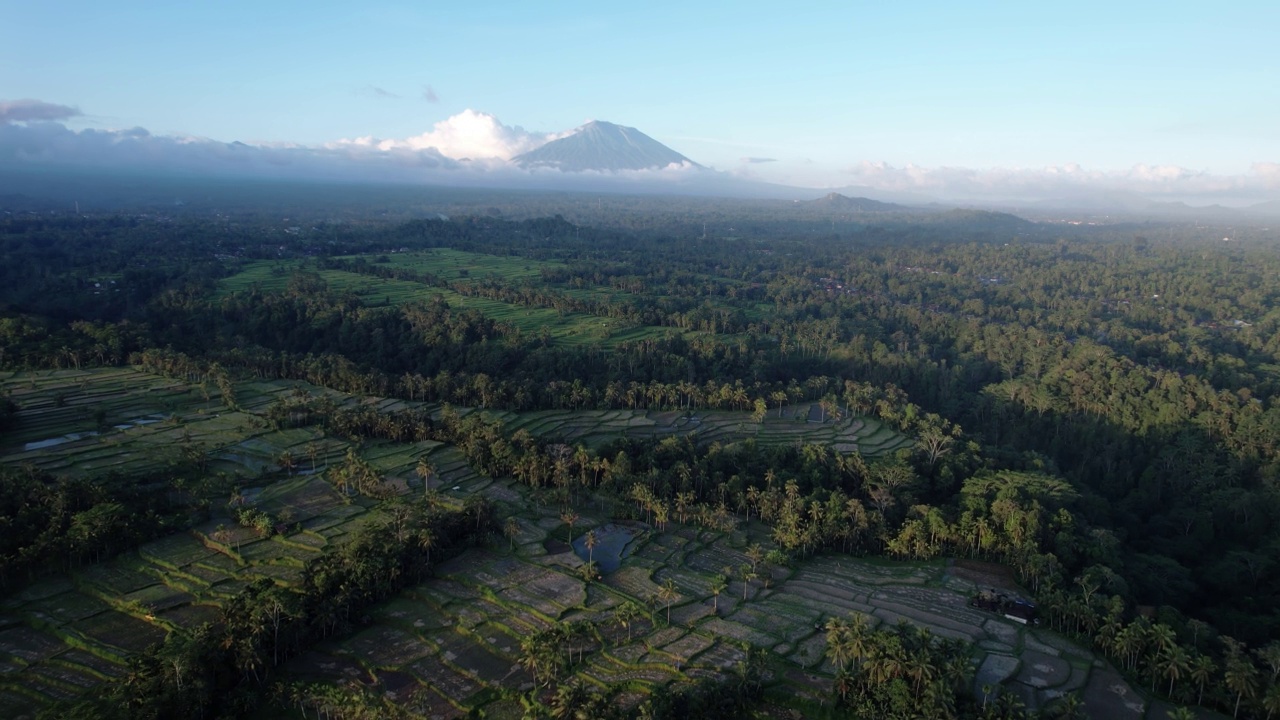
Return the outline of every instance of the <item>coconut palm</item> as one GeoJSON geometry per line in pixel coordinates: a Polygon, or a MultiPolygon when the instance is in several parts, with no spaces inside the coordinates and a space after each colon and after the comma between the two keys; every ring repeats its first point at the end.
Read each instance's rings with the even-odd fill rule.
{"type": "Polygon", "coordinates": [[[419,458],[415,470],[415,474],[423,481],[424,497],[429,489],[429,478],[435,474],[436,469],[432,463],[424,456],[419,458]]]}
{"type": "Polygon", "coordinates": [[[570,681],[560,685],[551,700],[551,717],[557,719],[578,717],[578,712],[587,704],[589,697],[587,692],[579,682],[570,681]]]}
{"type": "Polygon", "coordinates": [[[425,552],[425,565],[430,565],[430,552],[435,543],[435,538],[432,532],[429,528],[422,528],[418,533],[418,547],[425,552]]]}
{"type": "Polygon", "coordinates": [[[712,581],[710,587],[713,597],[713,612],[718,613],[718,597],[727,587],[727,579],[722,575],[717,575],[712,581]]]}
{"type": "Polygon", "coordinates": [[[1262,707],[1267,713],[1267,720],[1270,720],[1276,713],[1280,712],[1280,684],[1272,684],[1262,698],[1260,703],[1262,707]]]}
{"type": "Polygon", "coordinates": [[[846,699],[848,695],[855,687],[855,677],[847,671],[842,670],[837,673],[833,687],[842,701],[846,699]]]}
{"type": "Polygon", "coordinates": [[[545,632],[525,636],[521,641],[521,651],[520,662],[541,685],[548,686],[558,673],[560,658],[559,653],[549,645],[545,632]]]}
{"type": "Polygon", "coordinates": [[[843,673],[846,664],[851,657],[851,647],[849,629],[849,622],[833,617],[825,624],[827,649],[828,655],[837,668],[838,672],[843,673]]]}
{"type": "Polygon", "coordinates": [[[1164,653],[1158,661],[1157,666],[1160,673],[1169,680],[1167,695],[1172,698],[1174,683],[1185,676],[1189,670],[1189,657],[1185,650],[1175,645],[1172,649],[1164,653]]]}
{"type": "Polygon", "coordinates": [[[659,600],[665,602],[667,607],[667,615],[668,625],[671,621],[671,606],[673,601],[680,596],[673,579],[669,578],[659,587],[658,594],[659,600]]]}
{"type": "Polygon", "coordinates": [[[560,517],[561,520],[569,526],[569,532],[568,541],[571,545],[573,534],[573,525],[581,518],[578,514],[570,509],[567,509],[561,512],[560,517]]]}
{"type": "Polygon", "coordinates": [[[850,622],[845,626],[848,639],[850,657],[854,661],[855,666],[870,654],[874,646],[875,639],[870,630],[870,626],[866,616],[858,613],[852,613],[850,622]]]}
{"type": "Polygon", "coordinates": [[[508,537],[510,544],[510,550],[514,553],[515,545],[515,539],[519,536],[521,529],[519,522],[515,517],[508,517],[504,524],[503,529],[504,534],[508,537]]]}
{"type": "Polygon", "coordinates": [[[1198,684],[1197,705],[1203,705],[1203,692],[1206,684],[1212,680],[1217,669],[1216,664],[1209,656],[1197,653],[1189,664],[1189,677],[1198,684]]]}
{"type": "Polygon", "coordinates": [[[584,545],[588,551],[589,555],[588,561],[589,563],[593,561],[593,549],[598,543],[597,537],[595,531],[593,530],[587,532],[584,538],[584,545]]]}
{"type": "Polygon", "coordinates": [[[316,463],[319,452],[318,446],[313,442],[308,442],[305,448],[305,452],[311,463],[311,470],[313,474],[316,472],[316,463]]]}
{"type": "Polygon", "coordinates": [[[1257,688],[1256,681],[1257,670],[1248,660],[1246,656],[1238,655],[1228,659],[1223,678],[1226,685],[1231,691],[1237,695],[1233,710],[1233,718],[1238,717],[1239,708],[1242,700],[1246,697],[1252,698],[1256,693],[1257,688]]]}
{"type": "Polygon", "coordinates": [[[642,616],[643,613],[638,605],[631,601],[626,601],[614,612],[614,621],[627,629],[628,635],[628,642],[631,642],[631,632],[633,623],[642,616]]]}

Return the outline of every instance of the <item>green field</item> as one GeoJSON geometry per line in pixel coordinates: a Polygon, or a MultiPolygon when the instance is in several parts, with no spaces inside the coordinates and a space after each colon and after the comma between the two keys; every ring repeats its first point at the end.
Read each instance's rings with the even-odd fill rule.
{"type": "MultiPolygon", "coordinates": [[[[511,325],[528,337],[539,337],[545,331],[553,343],[564,346],[597,345],[608,349],[622,342],[675,333],[695,336],[703,333],[664,327],[631,325],[619,319],[539,307],[530,307],[501,301],[463,295],[452,290],[404,280],[388,279],[339,270],[318,270],[318,274],[332,291],[353,293],[369,306],[400,305],[439,296],[454,307],[477,310],[493,320],[511,325]]],[[[428,251],[389,254],[378,265],[431,273],[451,282],[480,281],[488,277],[495,277],[509,283],[531,282],[540,286],[540,269],[564,266],[560,262],[532,260],[515,256],[497,256],[442,248],[428,251]]],[[[221,281],[219,292],[224,295],[257,286],[265,291],[281,291],[285,289],[293,272],[307,264],[301,260],[265,260],[246,263],[238,273],[221,281]]],[[[575,288],[547,286],[557,292],[576,298],[604,302],[624,302],[638,298],[634,294],[609,287],[575,288]]],[[[752,307],[745,310],[747,318],[758,319],[763,316],[763,307],[752,307]]],[[[733,308],[723,302],[708,300],[714,307],[729,310],[733,308]]],[[[374,261],[379,256],[364,256],[366,260],[374,261]]]]}
{"type": "MultiPolygon", "coordinates": [[[[583,657],[569,671],[588,685],[624,684],[633,703],[657,686],[722,675],[743,657],[743,642],[767,650],[782,693],[818,701],[827,694],[834,669],[824,659],[825,635],[815,627],[826,619],[858,611],[883,624],[905,619],[943,636],[972,640],[979,684],[1001,683],[1036,708],[1064,690],[1084,689],[1107,699],[1127,686],[1095,668],[1095,657],[1045,630],[1028,628],[967,607],[966,598],[985,579],[936,563],[900,563],[819,557],[790,568],[768,566],[754,580],[735,575],[717,600],[710,580],[725,567],[743,567],[749,543],[771,546],[768,528],[754,521],[720,533],[671,522],[663,532],[636,522],[620,569],[590,583],[578,576],[583,560],[564,544],[568,533],[557,508],[535,501],[526,487],[508,478],[490,478],[474,470],[455,447],[433,443],[368,442],[359,449],[363,458],[406,492],[419,492],[414,470],[419,457],[430,457],[443,503],[455,504],[474,492],[488,495],[516,525],[519,533],[451,559],[430,579],[379,605],[359,632],[328,642],[289,662],[286,677],[340,681],[358,679],[427,714],[455,718],[476,707],[495,717],[519,717],[518,693],[534,683],[521,661],[520,639],[549,628],[585,620],[589,629],[575,636],[583,657]],[[644,617],[624,628],[615,615],[628,601],[644,608],[644,617]],[[669,580],[676,589],[669,622],[658,589],[669,580]]],[[[301,388],[344,405],[371,402],[391,409],[412,404],[351,396],[293,382],[242,381],[235,388],[244,410],[232,413],[195,385],[127,369],[17,373],[0,381],[20,407],[18,428],[0,439],[0,463],[29,463],[65,474],[92,474],[114,466],[132,471],[161,469],[174,462],[182,444],[198,444],[211,470],[233,476],[246,503],[293,522],[286,532],[270,537],[236,526],[218,504],[212,518],[189,531],[153,541],[124,556],[37,582],[0,604],[0,701],[8,717],[21,717],[125,674],[129,657],[165,637],[217,619],[220,605],[256,579],[295,583],[305,562],[382,515],[375,503],[353,502],[312,472],[342,457],[351,445],[308,427],[269,431],[256,418],[272,401],[301,388]],[[286,449],[296,457],[298,473],[281,472],[275,461],[286,449]]],[[[814,443],[875,457],[912,442],[867,417],[815,422],[813,407],[800,403],[752,423],[746,412],[562,411],[494,413],[509,429],[591,446],[620,436],[657,437],[688,435],[707,442],[814,443]]],[[[583,501],[575,535],[610,524],[616,499],[583,501]]]]}
{"type": "MultiPolygon", "coordinates": [[[[339,270],[324,270],[317,272],[333,291],[353,293],[369,306],[394,305],[425,301],[434,296],[440,296],[453,307],[477,310],[493,320],[511,325],[528,337],[538,337],[545,331],[554,343],[567,346],[599,345],[608,348],[622,342],[641,339],[678,331],[668,328],[629,325],[620,320],[547,308],[529,307],[490,299],[465,296],[448,289],[433,287],[414,282],[373,277],[339,270]]],[[[290,274],[297,264],[274,261],[261,261],[249,264],[240,273],[221,282],[221,292],[228,293],[243,290],[256,285],[265,291],[279,291],[286,288],[290,274]]]]}
{"type": "Polygon", "coordinates": [[[538,280],[542,269],[560,268],[565,266],[562,262],[536,260],[515,256],[501,256],[455,250],[447,248],[438,248],[430,250],[385,255],[388,261],[377,263],[384,266],[431,273],[452,281],[467,278],[478,280],[492,275],[509,281],[538,280]]]}

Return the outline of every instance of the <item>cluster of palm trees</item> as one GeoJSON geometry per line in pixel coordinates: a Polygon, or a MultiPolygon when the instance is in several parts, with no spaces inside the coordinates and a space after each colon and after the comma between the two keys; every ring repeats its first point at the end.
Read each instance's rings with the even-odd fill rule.
{"type": "Polygon", "coordinates": [[[1191,643],[1181,642],[1174,627],[1139,616],[1126,624],[1118,613],[1113,612],[1103,619],[1088,623],[1102,622],[1092,633],[1093,644],[1108,655],[1120,668],[1134,676],[1148,678],[1153,692],[1158,690],[1174,701],[1204,705],[1207,691],[1211,703],[1239,718],[1241,711],[1264,713],[1268,719],[1280,711],[1280,642],[1274,642],[1249,652],[1244,643],[1227,636],[1217,636],[1217,653],[1211,641],[1212,630],[1207,624],[1194,620],[1187,622],[1187,630],[1192,632],[1191,643]]]}
{"type": "Polygon", "coordinates": [[[115,472],[91,478],[59,478],[28,463],[21,467],[0,467],[0,590],[10,591],[46,573],[69,569],[82,563],[101,561],[143,542],[187,526],[196,508],[180,489],[185,481],[166,475],[142,477],[126,482],[115,472]]]}
{"type": "Polygon", "coordinates": [[[401,706],[387,696],[353,682],[343,683],[309,683],[297,681],[276,686],[274,690],[276,703],[285,708],[296,707],[299,714],[305,719],[314,717],[318,720],[407,720],[420,716],[401,706]]]}
{"type": "Polygon", "coordinates": [[[539,686],[548,687],[576,664],[581,662],[587,653],[599,647],[602,641],[594,624],[588,621],[565,622],[561,621],[544,630],[525,636],[520,642],[520,663],[533,677],[539,686]]]}
{"type": "Polygon", "coordinates": [[[867,717],[919,717],[948,718],[957,716],[959,699],[971,684],[973,671],[969,658],[969,645],[962,641],[935,637],[928,629],[913,626],[903,621],[890,629],[874,630],[865,616],[854,612],[849,619],[834,617],[826,622],[827,657],[836,666],[837,674],[834,688],[838,703],[861,712],[867,717]]]}

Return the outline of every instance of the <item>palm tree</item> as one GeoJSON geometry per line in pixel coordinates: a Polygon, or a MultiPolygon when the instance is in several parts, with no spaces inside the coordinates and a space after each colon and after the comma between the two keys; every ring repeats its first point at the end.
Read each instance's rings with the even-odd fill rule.
{"type": "Polygon", "coordinates": [[[311,469],[313,475],[316,471],[316,463],[319,452],[318,446],[313,442],[308,442],[305,448],[305,452],[311,463],[311,469]]]}
{"type": "Polygon", "coordinates": [[[1185,650],[1175,645],[1172,649],[1163,654],[1162,658],[1158,663],[1159,670],[1169,681],[1167,696],[1172,697],[1174,683],[1185,675],[1189,669],[1189,657],[1185,650]]]}
{"type": "Polygon", "coordinates": [[[918,697],[921,693],[922,687],[932,682],[938,673],[927,648],[919,648],[908,654],[904,663],[904,673],[913,680],[915,693],[918,697]]]}
{"type": "Polygon", "coordinates": [[[435,543],[435,538],[432,532],[429,528],[422,528],[418,534],[418,547],[425,552],[425,564],[430,565],[430,552],[435,543]]]}
{"type": "Polygon", "coordinates": [[[588,561],[589,563],[593,562],[593,550],[597,543],[597,537],[593,529],[584,536],[584,545],[588,550],[589,556],[588,561]]]}
{"type": "Polygon", "coordinates": [[[1212,658],[1203,654],[1197,653],[1194,658],[1189,664],[1189,677],[1196,682],[1198,686],[1197,705],[1203,705],[1203,693],[1205,685],[1213,678],[1217,668],[1212,658]]]}
{"type": "Polygon", "coordinates": [[[837,673],[833,687],[842,701],[846,699],[848,695],[855,687],[855,677],[850,673],[842,670],[837,673]]]}
{"type": "Polygon", "coordinates": [[[1267,711],[1267,720],[1270,720],[1278,712],[1280,712],[1280,684],[1272,684],[1264,695],[1261,701],[1262,708],[1267,711]]]}
{"type": "Polygon", "coordinates": [[[521,641],[521,652],[520,663],[526,668],[539,684],[548,685],[555,676],[560,655],[548,646],[544,632],[531,635],[526,635],[521,641]]]}
{"type": "Polygon", "coordinates": [[[569,533],[568,542],[572,545],[573,529],[573,525],[581,518],[578,514],[570,509],[565,509],[560,515],[561,520],[569,526],[569,533]]]}
{"type": "Polygon", "coordinates": [[[849,640],[849,623],[841,619],[833,617],[829,619],[825,626],[826,632],[827,653],[832,661],[836,666],[839,673],[844,673],[846,662],[851,658],[851,644],[849,640]]]}
{"type": "Polygon", "coordinates": [[[747,599],[747,594],[749,590],[751,582],[758,578],[758,574],[747,566],[743,566],[744,574],[743,572],[744,599],[744,603],[747,599]]]}
{"type": "Polygon", "coordinates": [[[642,610],[632,601],[625,601],[615,612],[614,617],[614,621],[627,629],[628,635],[628,642],[631,642],[631,631],[633,622],[642,616],[642,610]]]}
{"type": "Polygon", "coordinates": [[[669,626],[671,621],[671,608],[672,602],[680,595],[673,579],[669,578],[659,587],[658,594],[658,598],[666,603],[667,609],[667,618],[669,626]]]}
{"type": "Polygon", "coordinates": [[[436,469],[432,463],[424,456],[419,458],[415,470],[416,475],[423,481],[424,497],[429,489],[429,478],[436,473],[436,469]]]}
{"type": "Polygon", "coordinates": [[[284,450],[277,459],[277,464],[282,468],[286,470],[287,475],[291,477],[292,471],[296,464],[295,459],[289,450],[284,450]]]}
{"type": "Polygon", "coordinates": [[[519,536],[521,529],[519,522],[515,517],[508,517],[503,526],[503,531],[510,541],[510,550],[514,552],[515,545],[514,540],[519,536]]]}
{"type": "Polygon", "coordinates": [[[1243,698],[1247,696],[1251,698],[1256,694],[1256,670],[1246,656],[1238,655],[1229,659],[1223,678],[1227,687],[1237,695],[1233,711],[1233,718],[1238,717],[1239,707],[1243,698]]]}
{"type": "Polygon", "coordinates": [[[770,398],[778,407],[778,417],[781,417],[782,407],[787,399],[786,393],[782,391],[775,391],[771,393],[770,398]]]}
{"type": "Polygon", "coordinates": [[[875,645],[875,637],[866,616],[858,613],[851,613],[851,620],[846,626],[850,657],[856,665],[870,655],[875,645]]]}
{"type": "Polygon", "coordinates": [[[586,705],[588,700],[588,694],[581,684],[573,679],[559,686],[551,701],[551,716],[558,719],[565,718],[574,718],[578,716],[578,711],[586,705]]]}
{"type": "Polygon", "coordinates": [[[709,588],[713,594],[713,613],[718,613],[718,597],[727,587],[727,579],[722,575],[716,575],[713,579],[709,588]]]}

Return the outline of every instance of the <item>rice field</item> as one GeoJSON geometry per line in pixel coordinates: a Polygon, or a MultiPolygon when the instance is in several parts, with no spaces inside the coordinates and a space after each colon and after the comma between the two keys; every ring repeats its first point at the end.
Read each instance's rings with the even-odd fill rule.
{"type": "MultiPolygon", "coordinates": [[[[557,508],[536,504],[522,485],[479,475],[451,445],[369,442],[361,455],[384,475],[413,483],[417,458],[427,455],[438,470],[433,484],[450,502],[484,492],[516,519],[516,535],[468,550],[439,567],[436,576],[377,606],[361,631],[325,644],[290,662],[287,673],[300,679],[361,680],[426,714],[454,718],[479,708],[495,718],[519,713],[515,695],[535,684],[522,662],[521,639],[567,623],[587,623],[575,642],[581,656],[566,670],[588,684],[623,683],[633,704],[657,687],[721,675],[742,659],[745,645],[766,649],[784,693],[795,669],[805,679],[794,691],[808,693],[831,677],[821,625],[829,618],[861,612],[875,623],[911,622],[941,635],[974,641],[975,686],[999,682],[1038,708],[1062,691],[1080,688],[1108,702],[1125,685],[1097,667],[1094,656],[1041,628],[1023,626],[967,607],[975,580],[943,563],[906,563],[819,556],[789,568],[769,568],[751,582],[736,572],[718,597],[712,594],[714,576],[750,562],[742,551],[749,542],[767,542],[767,528],[752,522],[727,535],[671,523],[664,532],[635,523],[617,569],[591,581],[579,576],[583,560],[571,547],[557,508]],[[618,619],[622,606],[638,606],[641,615],[624,626],[618,619]]],[[[128,369],[26,373],[0,379],[20,407],[18,428],[0,439],[0,463],[28,463],[63,474],[91,474],[112,466],[136,471],[166,467],[182,445],[197,445],[209,460],[209,471],[233,475],[246,502],[276,515],[287,512],[294,523],[284,535],[266,538],[217,516],[185,533],[162,538],[109,562],[85,566],[38,582],[0,602],[0,715],[18,718],[125,674],[129,657],[167,636],[217,619],[220,606],[258,577],[293,583],[305,562],[378,517],[378,511],[343,497],[319,474],[349,446],[312,428],[266,429],[255,416],[277,398],[301,387],[344,404],[369,402],[400,406],[402,401],[354,397],[288,382],[241,382],[235,387],[245,410],[231,412],[197,386],[128,369]],[[298,466],[288,473],[275,462],[288,449],[298,466]]],[[[752,423],[746,413],[625,410],[498,413],[511,430],[523,429],[542,437],[594,444],[619,436],[656,437],[683,435],[725,443],[749,439],[768,444],[818,443],[874,457],[906,446],[912,441],[868,418],[814,421],[811,406],[801,403],[752,423]]],[[[608,514],[584,505],[574,534],[609,524],[608,514]]]]}
{"type": "MultiPolygon", "coordinates": [[[[545,331],[553,343],[564,346],[598,346],[609,349],[623,342],[632,341],[676,331],[669,328],[630,325],[618,319],[537,307],[529,307],[485,298],[462,295],[447,288],[434,287],[411,281],[381,278],[337,270],[319,270],[319,274],[331,290],[352,293],[368,306],[396,306],[414,302],[424,302],[437,295],[454,307],[479,311],[494,321],[509,324],[527,337],[538,337],[545,331]]],[[[281,291],[287,287],[291,273],[301,265],[301,261],[258,261],[249,264],[239,273],[222,281],[220,291],[225,294],[247,289],[255,285],[266,291],[281,291]]],[[[527,262],[519,258],[502,258],[455,251],[446,251],[458,256],[471,256],[470,265],[486,273],[502,270],[515,272],[517,277],[536,275],[537,271],[523,269],[527,262]]],[[[438,266],[428,263],[422,268],[435,272],[437,267],[454,273],[467,267],[466,263],[438,266]]]]}

